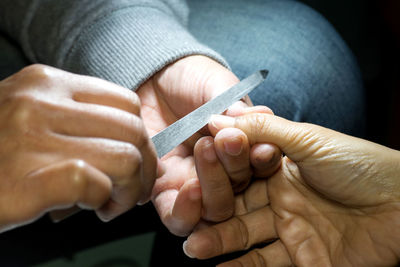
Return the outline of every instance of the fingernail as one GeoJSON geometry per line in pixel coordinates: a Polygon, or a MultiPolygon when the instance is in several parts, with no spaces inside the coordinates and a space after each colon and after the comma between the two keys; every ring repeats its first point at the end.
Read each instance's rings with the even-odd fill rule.
{"type": "Polygon", "coordinates": [[[203,155],[206,160],[211,163],[216,161],[217,159],[217,158],[214,147],[214,143],[210,141],[208,141],[208,143],[204,145],[203,149],[202,150],[203,155]]]}
{"type": "Polygon", "coordinates": [[[189,181],[191,184],[189,195],[189,198],[194,201],[201,199],[201,188],[199,182],[197,178],[195,178],[189,181]]]}
{"type": "Polygon", "coordinates": [[[239,102],[236,102],[232,105],[230,106],[226,112],[227,115],[232,116],[238,116],[243,115],[243,113],[248,106],[248,105],[241,101],[237,101],[239,102]]]}
{"type": "Polygon", "coordinates": [[[142,206],[146,204],[150,201],[150,197],[147,198],[143,200],[139,200],[136,204],[139,206],[142,206]]]}
{"type": "Polygon", "coordinates": [[[233,127],[234,127],[235,123],[235,119],[232,117],[220,115],[212,115],[210,119],[210,122],[213,127],[219,130],[224,128],[233,127]]]}
{"type": "Polygon", "coordinates": [[[224,142],[224,146],[226,153],[232,156],[236,156],[240,155],[243,149],[243,142],[241,138],[235,138],[224,142]]]}
{"type": "Polygon", "coordinates": [[[187,241],[184,241],[183,246],[183,250],[186,256],[190,258],[195,258],[191,255],[190,254],[187,250],[187,241]]]}
{"type": "Polygon", "coordinates": [[[255,113],[262,113],[273,114],[273,111],[269,108],[265,106],[260,106],[260,105],[258,106],[248,107],[244,109],[244,114],[255,113]]]}

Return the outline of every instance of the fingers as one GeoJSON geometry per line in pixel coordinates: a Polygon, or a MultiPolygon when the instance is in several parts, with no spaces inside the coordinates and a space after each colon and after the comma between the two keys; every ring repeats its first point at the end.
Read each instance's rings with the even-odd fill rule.
{"type": "Polygon", "coordinates": [[[250,166],[249,155],[249,151],[250,149],[247,137],[241,130],[233,128],[228,128],[220,131],[216,136],[214,141],[215,145],[215,149],[218,155],[219,159],[223,165],[226,172],[231,181],[234,192],[239,192],[246,188],[251,178],[252,174],[252,170],[250,166]]]}
{"type": "Polygon", "coordinates": [[[28,197],[27,199],[39,199],[37,203],[43,203],[45,209],[56,207],[72,206],[70,204],[75,204],[83,209],[96,209],[100,207],[109,199],[111,190],[111,182],[108,176],[84,161],[72,159],[56,163],[31,173],[25,180],[31,187],[30,193],[36,194],[36,196],[28,197]]]}
{"type": "Polygon", "coordinates": [[[49,152],[53,151],[53,157],[68,158],[75,158],[78,150],[79,156],[85,161],[94,166],[96,166],[103,172],[109,176],[113,184],[112,200],[120,206],[118,209],[116,205],[111,205],[103,209],[102,220],[109,220],[132,208],[138,201],[149,197],[156,177],[156,166],[157,157],[152,153],[149,155],[140,152],[137,147],[131,144],[108,139],[71,137],[54,135],[47,139],[49,152]],[[64,151],[57,151],[61,146],[64,151]],[[146,164],[146,156],[148,156],[146,164]],[[149,169],[145,170],[146,166],[149,169]]]}
{"type": "Polygon", "coordinates": [[[211,133],[216,134],[220,129],[234,127],[241,129],[247,136],[249,138],[250,144],[261,143],[272,143],[277,145],[288,156],[294,161],[298,161],[306,157],[311,153],[316,152],[312,150],[313,144],[320,142],[326,142],[330,140],[323,140],[323,135],[317,135],[324,128],[309,124],[303,123],[292,122],[282,118],[268,114],[251,114],[234,118],[218,115],[214,115],[209,126],[211,133]]]}
{"type": "Polygon", "coordinates": [[[78,76],[84,79],[75,79],[75,85],[72,89],[72,99],[77,102],[94,104],[116,108],[136,115],[140,115],[140,100],[136,93],[128,89],[106,81],[98,78],[83,76],[78,76]]]}
{"type": "Polygon", "coordinates": [[[115,108],[92,104],[83,104],[79,103],[71,104],[67,103],[63,105],[62,103],[54,107],[51,111],[51,116],[47,116],[50,129],[54,132],[61,134],[73,136],[106,138],[128,142],[135,144],[141,144],[147,136],[147,133],[140,117],[136,115],[115,108]]]}
{"type": "Polygon", "coordinates": [[[214,142],[216,151],[219,159],[223,165],[227,174],[231,181],[233,188],[236,193],[245,189],[251,180],[254,171],[254,176],[264,178],[269,176],[276,172],[280,165],[281,161],[281,154],[280,150],[277,146],[270,144],[256,144],[250,147],[247,137],[243,131],[235,128],[224,128],[216,134],[214,142]]]}
{"type": "Polygon", "coordinates": [[[271,267],[288,267],[293,266],[290,257],[287,252],[286,249],[279,239],[273,243],[263,248],[259,249],[255,249],[245,255],[233,260],[217,265],[218,267],[251,266],[262,267],[266,266],[271,267]]]}
{"type": "MultiPolygon", "coordinates": [[[[184,236],[188,235],[200,220],[202,209],[201,190],[194,166],[193,157],[183,157],[179,154],[175,154],[162,161],[165,167],[165,171],[164,175],[157,179],[152,191],[152,201],[164,225],[174,234],[180,236],[184,236]]],[[[178,147],[173,152],[177,151],[178,147]]]]}
{"type": "Polygon", "coordinates": [[[194,153],[196,169],[200,181],[202,192],[202,200],[204,213],[203,218],[207,220],[216,222],[224,220],[232,216],[234,208],[234,196],[229,178],[219,160],[215,151],[213,139],[212,137],[202,137],[196,144],[194,148],[194,153]]]}
{"type": "Polygon", "coordinates": [[[201,190],[199,182],[196,177],[185,182],[179,191],[175,190],[167,190],[162,192],[153,199],[153,202],[163,222],[170,231],[172,233],[178,236],[187,236],[199,221],[201,217],[202,206],[201,199],[201,190]]]}
{"type": "Polygon", "coordinates": [[[276,145],[270,144],[255,144],[251,147],[250,154],[250,162],[254,172],[254,176],[262,178],[270,176],[277,171],[281,164],[282,154],[280,150],[276,145]]]}
{"type": "Polygon", "coordinates": [[[265,106],[254,106],[248,105],[241,101],[239,101],[230,106],[229,108],[225,113],[224,115],[235,117],[251,114],[256,113],[260,113],[269,114],[273,115],[273,111],[269,108],[265,106]]]}
{"type": "Polygon", "coordinates": [[[140,116],[140,103],[136,94],[116,85],[99,79],[76,75],[45,66],[36,65],[25,69],[8,81],[10,89],[2,96],[7,102],[2,108],[1,116],[6,126],[2,140],[7,146],[9,162],[25,162],[21,169],[10,168],[14,171],[10,179],[17,179],[38,168],[71,159],[78,158],[102,172],[111,179],[113,187],[110,199],[98,213],[103,219],[108,220],[131,208],[139,201],[143,203],[148,200],[156,177],[157,165],[157,158],[154,147],[148,136],[140,116]]]}
{"type": "Polygon", "coordinates": [[[109,199],[111,192],[111,180],[103,173],[84,161],[75,159],[58,162],[44,167],[29,174],[17,184],[10,198],[8,207],[5,211],[4,218],[10,218],[10,224],[16,225],[28,222],[37,218],[47,211],[55,209],[68,208],[75,205],[82,209],[98,209],[109,199]]]}
{"type": "Polygon", "coordinates": [[[266,206],[269,204],[269,199],[267,187],[267,180],[254,180],[251,184],[243,193],[235,197],[235,215],[242,215],[247,214],[254,211],[266,206]]]}
{"type": "MultiPolygon", "coordinates": [[[[104,221],[109,221],[113,219],[123,213],[134,207],[139,200],[142,195],[142,181],[141,177],[143,172],[142,168],[142,164],[138,164],[135,172],[129,174],[133,175],[131,176],[121,177],[118,179],[113,178],[113,189],[112,193],[111,198],[102,208],[97,211],[97,214],[100,219],[104,221]]],[[[138,154],[138,159],[140,156],[138,154]]]]}
{"type": "Polygon", "coordinates": [[[108,208],[102,209],[103,217],[106,214],[118,214],[132,207],[129,201],[123,200],[122,202],[115,198],[122,198],[118,194],[126,195],[130,193],[135,196],[140,195],[139,199],[141,204],[146,203],[150,198],[151,191],[156,174],[157,159],[155,149],[147,134],[144,124],[139,116],[140,108],[140,102],[137,95],[116,85],[96,79],[94,79],[93,86],[85,87],[83,92],[78,81],[78,89],[74,89],[74,100],[87,102],[85,103],[76,103],[70,106],[68,112],[62,111],[63,120],[58,120],[57,116],[52,116],[53,120],[53,130],[58,133],[74,136],[103,138],[121,141],[130,143],[137,147],[140,153],[141,168],[135,175],[139,181],[133,181],[126,185],[114,188],[113,198],[116,202],[110,202],[108,208]]]}
{"type": "Polygon", "coordinates": [[[52,221],[56,223],[61,221],[81,211],[80,207],[74,206],[66,209],[56,210],[49,212],[49,216],[52,221]]]}
{"type": "Polygon", "coordinates": [[[204,229],[199,230],[190,235],[184,245],[184,251],[188,256],[200,259],[205,259],[228,253],[247,249],[256,244],[277,238],[277,234],[274,227],[274,215],[270,207],[268,206],[251,213],[241,216],[236,216],[226,221],[204,229]]]}

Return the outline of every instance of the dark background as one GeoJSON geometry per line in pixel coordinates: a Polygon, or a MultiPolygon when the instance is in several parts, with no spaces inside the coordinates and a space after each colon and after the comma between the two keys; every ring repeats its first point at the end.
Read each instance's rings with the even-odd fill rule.
{"type": "MultiPolygon", "coordinates": [[[[400,36],[400,0],[385,0],[381,1],[369,0],[304,0],[304,2],[322,13],[335,27],[347,42],[358,60],[362,73],[366,89],[367,115],[367,139],[400,150],[400,107],[397,103],[400,98],[399,88],[400,84],[399,52],[400,36]]],[[[101,223],[90,213],[82,213],[59,224],[53,224],[44,218],[33,224],[0,235],[0,266],[27,266],[57,258],[73,258],[74,253],[83,249],[124,237],[135,235],[148,231],[157,231],[151,266],[195,266],[196,264],[182,255],[181,246],[183,239],[178,239],[171,236],[160,223],[157,215],[150,204],[144,207],[136,208],[127,214],[108,224],[101,223]],[[176,263],[181,256],[183,263],[176,263]],[[147,220],[137,220],[143,216],[147,220]]],[[[133,262],[107,262],[99,266],[139,266],[133,262]]],[[[213,263],[208,261],[201,264],[207,266],[213,263]]]]}
{"type": "Polygon", "coordinates": [[[396,149],[400,149],[400,126],[400,106],[397,102],[400,98],[400,72],[399,63],[400,55],[399,51],[400,33],[400,1],[396,0],[338,0],[334,1],[326,0],[302,0],[307,4],[322,13],[335,27],[349,45],[358,60],[362,73],[366,89],[367,115],[367,139],[371,140],[396,149]]]}

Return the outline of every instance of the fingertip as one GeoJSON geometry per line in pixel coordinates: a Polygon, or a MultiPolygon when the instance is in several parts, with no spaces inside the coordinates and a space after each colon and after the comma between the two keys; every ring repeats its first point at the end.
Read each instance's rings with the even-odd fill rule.
{"type": "Polygon", "coordinates": [[[215,137],[215,142],[217,149],[222,149],[224,150],[220,152],[224,152],[230,156],[231,156],[235,157],[241,155],[244,149],[245,149],[245,145],[248,145],[248,142],[247,137],[244,132],[239,129],[235,128],[225,128],[218,132],[216,136],[215,137]]]}
{"type": "MultiPolygon", "coordinates": [[[[209,163],[213,163],[217,161],[217,156],[214,145],[214,140],[210,137],[203,137],[198,144],[198,145],[200,148],[201,155],[205,161],[206,160],[209,163]]],[[[195,155],[198,155],[198,153],[195,153],[195,155]]]]}
{"type": "Polygon", "coordinates": [[[188,183],[189,199],[195,202],[200,201],[202,196],[201,193],[201,188],[200,183],[198,179],[192,179],[187,182],[188,183]]]}
{"type": "Polygon", "coordinates": [[[255,113],[262,113],[267,114],[274,115],[273,111],[268,107],[266,106],[259,105],[257,106],[245,108],[243,113],[242,115],[250,114],[255,113]]]}
{"type": "Polygon", "coordinates": [[[210,119],[210,121],[208,125],[211,133],[214,136],[221,130],[224,128],[231,128],[235,126],[235,118],[227,116],[221,115],[212,115],[210,119]]]}
{"type": "Polygon", "coordinates": [[[136,204],[136,205],[141,206],[142,206],[146,204],[151,200],[149,196],[148,198],[141,200],[139,200],[136,204]]]}
{"type": "Polygon", "coordinates": [[[224,167],[230,179],[232,187],[235,193],[239,192],[246,188],[251,180],[252,174],[252,169],[250,165],[249,156],[250,147],[248,139],[246,135],[242,130],[235,128],[225,128],[218,132],[215,138],[215,145],[218,156],[224,167]]]}
{"type": "Polygon", "coordinates": [[[233,117],[242,115],[244,111],[249,105],[245,103],[242,101],[237,101],[227,109],[227,110],[224,114],[224,115],[231,116],[233,117]]]}
{"type": "Polygon", "coordinates": [[[110,178],[106,175],[104,174],[101,176],[97,176],[102,178],[92,182],[98,184],[98,188],[96,188],[93,184],[88,186],[88,191],[87,196],[90,197],[98,199],[99,200],[92,201],[98,205],[96,206],[92,206],[86,207],[85,203],[83,202],[77,204],[82,208],[85,209],[91,208],[95,209],[99,208],[110,199],[112,192],[112,182],[110,178]],[[100,190],[102,191],[100,194],[100,190]]]}
{"type": "Polygon", "coordinates": [[[267,114],[274,115],[273,111],[270,108],[266,106],[259,105],[255,106],[249,105],[246,104],[241,101],[238,101],[230,107],[229,108],[224,114],[225,115],[233,117],[236,117],[254,113],[263,113],[267,114]]]}
{"type": "Polygon", "coordinates": [[[182,247],[184,252],[186,256],[193,259],[194,257],[195,259],[195,257],[191,255],[190,250],[187,246],[187,241],[184,241],[183,245],[182,247]]]}
{"type": "Polygon", "coordinates": [[[73,206],[73,207],[65,209],[60,210],[56,210],[49,212],[49,216],[52,222],[54,223],[58,223],[68,218],[82,210],[79,207],[75,206],[73,206]]]}
{"type": "Polygon", "coordinates": [[[201,189],[200,184],[197,178],[192,178],[184,183],[179,192],[177,196],[174,204],[169,222],[170,227],[170,231],[176,235],[181,236],[185,236],[189,234],[200,220],[201,216],[202,206],[202,200],[201,189]]]}
{"type": "Polygon", "coordinates": [[[190,235],[184,243],[184,250],[185,254],[192,258],[203,259],[207,259],[221,254],[223,250],[217,236],[216,236],[214,231],[212,231],[212,227],[208,227],[208,228],[201,230],[195,232],[190,235]]]}
{"type": "Polygon", "coordinates": [[[260,144],[256,144],[251,147],[251,152],[250,159],[253,166],[257,167],[261,167],[270,162],[276,158],[277,151],[279,151],[279,148],[272,144],[264,143],[258,143],[260,144]]]}
{"type": "Polygon", "coordinates": [[[155,195],[153,195],[153,203],[162,221],[171,233],[177,236],[186,236],[190,233],[200,220],[201,216],[201,209],[202,205],[201,200],[201,190],[199,182],[197,178],[193,178],[188,180],[181,186],[179,191],[176,189],[170,189],[162,191],[155,195]]]}
{"type": "Polygon", "coordinates": [[[258,177],[264,177],[268,176],[272,174],[277,170],[281,163],[282,156],[282,152],[276,145],[265,143],[261,144],[257,144],[253,145],[250,151],[250,161],[254,169],[254,175],[258,177]]]}
{"type": "Polygon", "coordinates": [[[165,173],[166,171],[166,167],[164,163],[159,159],[157,159],[157,178],[158,178],[162,177],[165,173]]]}
{"type": "Polygon", "coordinates": [[[122,206],[114,201],[115,200],[110,199],[105,205],[95,211],[98,218],[104,222],[109,222],[128,210],[126,207],[122,206]]]}

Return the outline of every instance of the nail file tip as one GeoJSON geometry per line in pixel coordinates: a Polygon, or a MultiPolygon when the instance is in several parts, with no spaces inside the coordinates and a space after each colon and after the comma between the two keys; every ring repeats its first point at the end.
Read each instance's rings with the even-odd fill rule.
{"type": "Polygon", "coordinates": [[[265,70],[261,70],[260,72],[263,78],[265,79],[267,76],[269,72],[270,71],[263,69],[265,70]]]}

